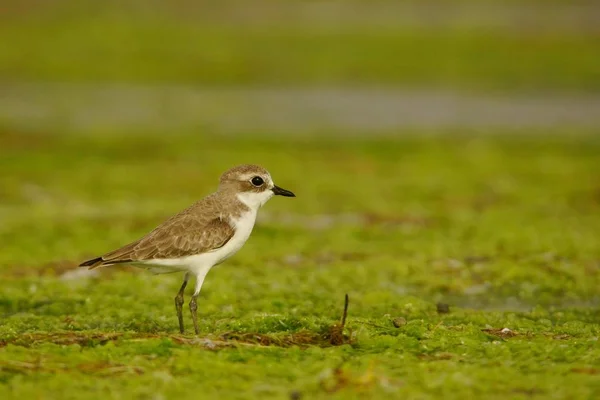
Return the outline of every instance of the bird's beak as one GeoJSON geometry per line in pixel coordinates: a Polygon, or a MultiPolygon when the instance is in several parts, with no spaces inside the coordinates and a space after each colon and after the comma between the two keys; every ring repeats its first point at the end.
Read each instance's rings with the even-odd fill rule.
{"type": "Polygon", "coordinates": [[[275,186],[271,189],[275,195],[278,195],[288,197],[296,197],[294,193],[277,186],[275,186]]]}

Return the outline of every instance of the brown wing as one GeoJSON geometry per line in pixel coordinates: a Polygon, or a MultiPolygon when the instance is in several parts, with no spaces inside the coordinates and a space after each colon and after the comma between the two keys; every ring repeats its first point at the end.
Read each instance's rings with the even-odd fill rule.
{"type": "Polygon", "coordinates": [[[199,214],[192,212],[192,206],[186,210],[167,221],[144,237],[137,241],[97,258],[84,262],[79,266],[88,266],[92,268],[104,265],[159,259],[177,258],[192,255],[208,252],[222,247],[233,237],[234,229],[229,223],[221,218],[218,213],[206,213],[199,214]]]}
{"type": "Polygon", "coordinates": [[[204,225],[199,225],[189,221],[179,221],[165,229],[158,230],[136,242],[109,253],[102,257],[105,263],[112,263],[160,259],[176,258],[203,253],[217,249],[225,245],[233,237],[234,230],[228,223],[217,218],[204,225]]]}

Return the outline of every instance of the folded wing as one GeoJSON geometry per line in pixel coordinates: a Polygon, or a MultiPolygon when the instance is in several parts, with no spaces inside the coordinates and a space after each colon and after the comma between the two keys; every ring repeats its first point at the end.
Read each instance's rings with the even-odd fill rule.
{"type": "Polygon", "coordinates": [[[140,261],[146,261],[154,259],[171,259],[194,255],[213,251],[222,247],[233,237],[235,231],[229,222],[217,217],[209,219],[196,217],[192,214],[183,213],[169,220],[139,240],[99,257],[83,262],[80,266],[93,268],[122,263],[130,263],[140,261]]]}

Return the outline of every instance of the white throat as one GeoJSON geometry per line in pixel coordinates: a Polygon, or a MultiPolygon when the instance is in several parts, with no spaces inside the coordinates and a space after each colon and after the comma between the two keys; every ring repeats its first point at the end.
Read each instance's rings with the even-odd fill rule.
{"type": "Polygon", "coordinates": [[[269,189],[259,193],[253,192],[241,192],[236,195],[239,200],[253,211],[255,212],[269,200],[274,194],[272,190],[269,189]]]}

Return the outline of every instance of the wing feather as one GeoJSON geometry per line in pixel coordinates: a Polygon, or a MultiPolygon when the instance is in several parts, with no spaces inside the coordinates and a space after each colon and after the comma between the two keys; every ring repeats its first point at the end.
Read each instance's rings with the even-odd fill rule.
{"type": "Polygon", "coordinates": [[[123,248],[107,254],[102,257],[105,264],[112,263],[142,261],[154,259],[173,259],[213,251],[224,246],[230,240],[234,233],[234,228],[227,222],[217,218],[204,225],[191,221],[184,221],[173,226],[168,230],[159,230],[123,248]]]}
{"type": "Polygon", "coordinates": [[[147,235],[138,240],[102,256],[85,262],[80,265],[94,268],[99,266],[157,259],[172,259],[209,252],[223,247],[233,236],[235,232],[234,228],[228,221],[223,219],[219,210],[219,204],[206,197],[202,203],[198,203],[169,219],[147,235]],[[194,207],[202,207],[205,212],[201,213],[192,212],[194,207]]]}

